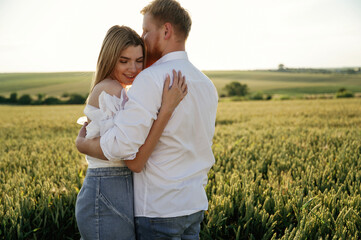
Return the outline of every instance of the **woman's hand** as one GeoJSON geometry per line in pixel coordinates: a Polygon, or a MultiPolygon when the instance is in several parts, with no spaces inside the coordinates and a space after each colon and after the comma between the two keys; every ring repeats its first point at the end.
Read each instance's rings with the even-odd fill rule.
{"type": "Polygon", "coordinates": [[[171,87],[169,87],[170,83],[170,79],[169,74],[166,78],[163,91],[162,99],[162,103],[160,111],[167,111],[172,113],[174,110],[185,96],[186,96],[187,92],[187,85],[185,82],[185,77],[183,76],[179,70],[178,74],[174,69],[173,71],[173,83],[171,87]]]}
{"type": "Polygon", "coordinates": [[[88,124],[88,122],[84,122],[84,123],[79,132],[75,142],[77,148],[79,152],[84,153],[84,143],[86,135],[86,127],[88,124]]]}

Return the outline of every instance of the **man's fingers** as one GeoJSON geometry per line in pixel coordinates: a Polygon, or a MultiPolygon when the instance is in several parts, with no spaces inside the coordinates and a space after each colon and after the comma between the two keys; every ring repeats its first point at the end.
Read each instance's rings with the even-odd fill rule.
{"type": "Polygon", "coordinates": [[[88,122],[85,122],[81,128],[78,134],[79,137],[85,137],[86,135],[86,127],[88,124],[88,122]]]}

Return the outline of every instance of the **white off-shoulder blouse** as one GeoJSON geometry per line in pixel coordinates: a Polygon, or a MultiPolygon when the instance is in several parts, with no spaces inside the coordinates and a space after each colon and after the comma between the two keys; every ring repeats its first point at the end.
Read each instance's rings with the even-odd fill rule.
{"type": "MultiPolygon", "coordinates": [[[[86,126],[87,133],[86,138],[90,139],[102,136],[106,131],[114,126],[114,117],[118,111],[124,110],[124,105],[128,99],[125,89],[122,89],[120,98],[113,96],[109,94],[104,91],[99,95],[99,108],[93,106],[88,104],[85,107],[84,112],[88,119],[92,121],[86,126]]],[[[88,163],[88,168],[93,168],[116,167],[122,167],[126,166],[123,160],[113,160],[109,161],[96,158],[87,155],[86,159],[88,163]]]]}

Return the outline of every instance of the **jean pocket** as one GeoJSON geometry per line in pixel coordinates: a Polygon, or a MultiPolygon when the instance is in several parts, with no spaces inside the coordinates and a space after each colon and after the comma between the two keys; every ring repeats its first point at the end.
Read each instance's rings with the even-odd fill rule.
{"type": "Polygon", "coordinates": [[[154,219],[150,219],[151,229],[156,240],[157,239],[171,239],[175,238],[180,239],[181,234],[184,229],[185,228],[183,219],[179,218],[172,219],[170,218],[158,218],[154,219]]]}
{"type": "Polygon", "coordinates": [[[99,193],[99,199],[103,206],[98,206],[100,207],[99,211],[99,215],[111,215],[113,214],[119,217],[125,222],[134,227],[134,222],[133,207],[132,203],[128,202],[129,201],[120,202],[116,202],[113,204],[114,201],[110,201],[106,196],[101,193],[99,193]]]}

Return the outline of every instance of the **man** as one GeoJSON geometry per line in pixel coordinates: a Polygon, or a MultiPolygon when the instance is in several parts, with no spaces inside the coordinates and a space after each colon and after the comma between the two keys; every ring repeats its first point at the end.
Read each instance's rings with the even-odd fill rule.
{"type": "Polygon", "coordinates": [[[185,43],[191,27],[191,20],[187,11],[175,0],[154,0],[140,12],[144,15],[143,24],[143,37],[147,47],[148,59],[150,67],[142,71],[137,77],[128,93],[128,100],[124,109],[117,114],[114,127],[97,140],[87,140],[81,136],[77,138],[77,147],[83,153],[109,159],[132,159],[145,140],[161,106],[162,91],[166,74],[171,75],[173,69],[180,70],[187,80],[188,94],[176,108],[157,145],[141,172],[134,173],[135,217],[137,239],[198,239],[204,212],[208,207],[208,202],[204,187],[208,181],[207,174],[214,163],[214,158],[211,147],[214,133],[218,96],[213,83],[202,73],[189,62],[185,49],[185,43]]]}

